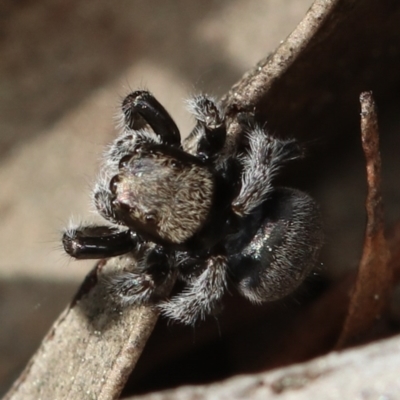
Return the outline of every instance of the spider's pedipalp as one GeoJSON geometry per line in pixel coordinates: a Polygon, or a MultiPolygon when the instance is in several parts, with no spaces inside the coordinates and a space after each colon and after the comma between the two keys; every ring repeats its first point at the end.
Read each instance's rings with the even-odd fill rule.
{"type": "Polygon", "coordinates": [[[92,192],[92,199],[95,210],[104,218],[109,221],[115,224],[120,224],[114,210],[112,203],[113,200],[111,190],[110,192],[109,185],[110,177],[104,173],[100,174],[92,192]]]}

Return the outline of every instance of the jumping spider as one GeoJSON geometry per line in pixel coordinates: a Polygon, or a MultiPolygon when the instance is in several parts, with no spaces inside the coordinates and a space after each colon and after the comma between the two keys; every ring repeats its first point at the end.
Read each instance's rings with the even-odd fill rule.
{"type": "Polygon", "coordinates": [[[313,268],[322,244],[321,216],[318,207],[312,198],[299,190],[273,186],[273,179],[286,162],[301,156],[301,149],[295,140],[283,140],[273,137],[261,126],[255,124],[249,115],[242,114],[239,120],[243,130],[241,143],[236,144],[234,150],[227,151],[225,116],[218,104],[205,95],[195,97],[187,103],[196,120],[196,127],[182,144],[178,128],[163,106],[147,91],[134,91],[122,101],[123,131],[106,151],[101,172],[93,191],[94,204],[100,215],[110,222],[112,226],[84,226],[64,231],[63,242],[66,253],[77,259],[91,259],[112,257],[129,253],[135,255],[139,262],[133,263],[133,270],[124,272],[111,281],[111,293],[124,304],[154,302],[165,316],[186,324],[192,324],[217,310],[229,283],[254,304],[280,299],[296,289],[313,268]],[[174,273],[185,285],[182,292],[167,300],[160,298],[161,289],[174,273]]]}

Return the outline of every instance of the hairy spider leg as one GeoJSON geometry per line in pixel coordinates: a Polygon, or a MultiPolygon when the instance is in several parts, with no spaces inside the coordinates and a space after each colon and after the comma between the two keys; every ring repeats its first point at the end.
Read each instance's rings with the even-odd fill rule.
{"type": "Polygon", "coordinates": [[[273,180],[285,163],[302,156],[302,150],[295,139],[291,139],[285,140],[273,137],[262,127],[256,125],[251,127],[247,126],[243,127],[247,130],[248,147],[247,150],[241,157],[241,162],[243,170],[242,174],[240,191],[232,204],[232,209],[237,215],[242,217],[249,214],[256,208],[266,200],[273,190],[273,180]]]}
{"type": "Polygon", "coordinates": [[[107,226],[97,226],[93,225],[77,228],[71,228],[64,232],[62,240],[65,251],[71,256],[78,260],[87,259],[100,259],[118,256],[128,253],[135,253],[138,259],[132,259],[131,270],[120,272],[116,275],[103,277],[104,282],[111,296],[123,304],[141,304],[145,302],[160,300],[165,294],[164,286],[172,274],[172,256],[160,246],[147,244],[140,246],[140,242],[135,234],[128,230],[120,232],[107,226]]]}
{"type": "Polygon", "coordinates": [[[194,147],[191,152],[205,161],[210,160],[219,153],[225,144],[226,136],[226,130],[223,112],[217,104],[214,99],[203,94],[194,97],[187,101],[188,110],[195,116],[196,121],[196,125],[192,132],[191,132],[187,141],[190,147],[191,141],[195,142],[191,145],[194,147]]]}
{"type": "Polygon", "coordinates": [[[155,98],[150,92],[141,90],[133,92],[126,96],[122,103],[122,109],[124,116],[125,125],[130,129],[137,130],[144,127],[143,122],[147,123],[161,139],[163,143],[173,146],[179,147],[181,143],[181,139],[179,130],[173,119],[166,110],[155,98]]]}
{"type": "Polygon", "coordinates": [[[121,255],[134,250],[138,244],[137,238],[129,230],[123,231],[118,231],[107,226],[102,226],[92,225],[90,226],[83,226],[68,229],[63,233],[62,242],[66,253],[77,259],[102,259],[121,255]]]}
{"type": "MultiPolygon", "coordinates": [[[[164,316],[173,320],[181,322],[189,325],[193,325],[199,320],[204,320],[206,316],[215,313],[219,308],[227,286],[227,256],[219,253],[208,257],[198,269],[198,275],[193,277],[183,291],[169,300],[161,303],[158,306],[164,316]]],[[[179,271],[182,275],[182,264],[179,271]]]]}

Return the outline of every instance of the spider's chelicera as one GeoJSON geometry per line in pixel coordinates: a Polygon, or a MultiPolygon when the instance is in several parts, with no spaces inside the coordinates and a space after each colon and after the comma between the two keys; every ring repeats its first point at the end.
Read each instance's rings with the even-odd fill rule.
{"type": "Polygon", "coordinates": [[[196,96],[187,103],[196,120],[196,127],[182,144],[177,126],[162,105],[148,91],[137,91],[128,95],[122,102],[123,130],[107,150],[99,178],[93,190],[93,200],[98,213],[112,224],[105,226],[82,226],[66,230],[63,236],[63,245],[68,254],[78,259],[106,258],[129,254],[136,260],[129,271],[122,272],[110,281],[110,294],[122,304],[137,304],[152,302],[169,318],[188,324],[192,324],[219,309],[222,298],[229,285],[236,287],[240,294],[255,303],[277,300],[287,295],[298,287],[313,268],[322,244],[321,216],[318,207],[312,198],[299,190],[273,186],[274,177],[286,162],[301,156],[301,149],[295,140],[283,140],[273,137],[244,113],[239,119],[243,132],[241,143],[227,150],[225,117],[217,102],[204,95],[196,96]],[[183,290],[169,299],[162,298],[163,288],[173,275],[185,283],[183,290]]]}

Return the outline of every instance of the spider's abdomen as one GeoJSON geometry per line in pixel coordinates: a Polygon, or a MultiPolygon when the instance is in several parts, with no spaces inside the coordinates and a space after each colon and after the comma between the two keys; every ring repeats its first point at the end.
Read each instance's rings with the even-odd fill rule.
{"type": "Polygon", "coordinates": [[[207,219],[212,205],[215,181],[212,171],[193,157],[189,156],[178,150],[166,151],[160,146],[141,147],[133,154],[125,157],[120,161],[119,172],[112,180],[110,188],[113,196],[113,206],[118,217],[129,227],[147,236],[157,242],[169,244],[182,244],[199,231],[207,219]]]}
{"type": "Polygon", "coordinates": [[[302,283],[316,263],[323,241],[322,220],[319,208],[313,199],[306,194],[298,190],[286,188],[278,188],[260,208],[260,215],[264,214],[251,241],[244,246],[241,251],[231,256],[230,261],[230,268],[241,293],[250,300],[257,303],[276,300],[284,297],[292,292],[302,283]]]}

